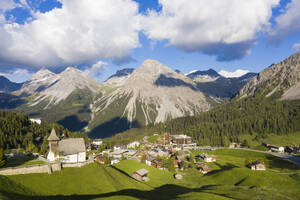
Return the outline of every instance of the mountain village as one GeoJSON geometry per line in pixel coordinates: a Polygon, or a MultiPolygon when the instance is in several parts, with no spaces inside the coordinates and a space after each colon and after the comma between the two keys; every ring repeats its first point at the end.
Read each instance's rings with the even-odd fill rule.
{"type": "MultiPolygon", "coordinates": [[[[22,167],[11,167],[0,169],[0,175],[12,175],[38,173],[52,173],[56,171],[60,171],[64,168],[73,167],[81,167],[94,162],[109,166],[114,165],[125,160],[133,160],[161,170],[167,170],[171,171],[175,170],[174,179],[183,179],[184,171],[190,168],[196,168],[201,174],[206,174],[212,171],[208,163],[217,161],[218,157],[212,153],[217,149],[227,148],[225,147],[198,146],[193,141],[191,137],[186,135],[172,135],[168,133],[160,134],[154,134],[150,136],[145,136],[142,140],[133,142],[126,144],[115,144],[112,149],[107,149],[101,150],[101,146],[105,143],[100,139],[91,139],[89,143],[85,144],[84,138],[59,138],[54,128],[52,128],[51,132],[47,138],[49,148],[46,155],[32,154],[39,160],[43,161],[46,164],[41,164],[22,167]],[[194,152],[203,152],[198,154],[194,152]]],[[[278,156],[278,154],[295,154],[300,153],[300,146],[288,146],[284,147],[263,143],[262,145],[269,148],[269,152],[278,156]]],[[[264,160],[259,160],[247,161],[246,166],[252,170],[266,170],[267,166],[264,160]]],[[[143,168],[130,175],[135,179],[139,181],[149,181],[148,175],[149,171],[143,168]]],[[[231,143],[227,149],[244,149],[242,143],[231,143]]],[[[17,157],[25,157],[29,155],[9,153],[5,155],[10,159],[17,157]]]]}

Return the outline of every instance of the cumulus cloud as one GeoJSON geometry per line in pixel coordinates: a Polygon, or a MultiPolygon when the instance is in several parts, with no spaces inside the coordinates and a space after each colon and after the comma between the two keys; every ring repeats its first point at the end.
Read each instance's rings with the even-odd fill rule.
{"type": "Polygon", "coordinates": [[[7,10],[15,8],[17,5],[13,0],[1,0],[0,3],[0,10],[7,10]]]}
{"type": "Polygon", "coordinates": [[[159,12],[152,10],[148,12],[148,16],[143,18],[143,26],[145,33],[150,39],[157,40],[168,40],[170,45],[173,45],[185,51],[190,52],[198,51],[211,55],[216,55],[218,60],[230,60],[239,59],[249,53],[255,42],[256,34],[261,31],[270,26],[269,21],[272,15],[272,8],[279,4],[279,0],[200,0],[188,0],[184,1],[180,0],[159,0],[162,10],[159,12]]]}
{"type": "Polygon", "coordinates": [[[291,0],[291,1],[286,7],[283,13],[284,14],[279,15],[275,20],[276,24],[274,28],[270,30],[270,37],[271,35],[270,41],[273,43],[279,43],[283,40],[288,36],[293,34],[300,33],[300,1],[298,0],[291,0]]]}
{"type": "Polygon", "coordinates": [[[0,29],[0,35],[1,39],[0,48],[0,62],[18,66],[26,65],[28,69],[34,69],[34,67],[54,67],[66,65],[74,65],[84,63],[91,63],[102,58],[120,58],[129,56],[132,49],[140,46],[138,34],[140,29],[139,20],[140,16],[138,13],[138,4],[132,0],[71,0],[59,0],[62,4],[62,8],[55,8],[49,12],[43,13],[36,12],[34,16],[34,20],[23,25],[14,23],[3,25],[0,29]]]}
{"type": "Polygon", "coordinates": [[[116,65],[120,65],[119,66],[133,62],[137,62],[136,59],[132,58],[134,57],[128,56],[127,57],[117,58],[113,59],[112,63],[116,65]]]}
{"type": "Polygon", "coordinates": [[[32,73],[25,69],[22,69],[18,68],[16,69],[12,71],[12,70],[5,72],[0,72],[0,76],[4,76],[10,80],[14,82],[23,82],[29,79],[32,75],[32,73]]]}
{"type": "Polygon", "coordinates": [[[248,71],[250,70],[246,70],[238,69],[237,70],[233,72],[225,71],[227,70],[222,70],[219,72],[218,73],[224,77],[229,78],[241,77],[242,76],[250,72],[248,71]]]}
{"type": "Polygon", "coordinates": [[[85,69],[85,71],[84,72],[95,78],[99,77],[100,76],[102,71],[107,65],[107,63],[102,61],[98,61],[98,62],[94,64],[89,68],[85,69]]]}
{"type": "Polygon", "coordinates": [[[297,50],[295,51],[300,51],[300,43],[295,43],[292,47],[292,49],[297,50]]]}
{"type": "Polygon", "coordinates": [[[1,0],[0,3],[0,25],[4,23],[5,23],[6,20],[5,19],[4,13],[8,10],[10,10],[18,6],[17,5],[13,0],[1,0]]]}

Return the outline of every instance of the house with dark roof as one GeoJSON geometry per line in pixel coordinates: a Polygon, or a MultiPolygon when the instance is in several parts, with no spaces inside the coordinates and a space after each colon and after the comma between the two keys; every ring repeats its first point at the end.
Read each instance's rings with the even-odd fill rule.
{"type": "Polygon", "coordinates": [[[251,163],[250,166],[251,170],[266,170],[266,166],[264,162],[260,161],[255,161],[251,163]]]}
{"type": "Polygon", "coordinates": [[[66,163],[71,163],[84,162],[86,159],[86,148],[85,143],[83,138],[69,138],[60,140],[57,136],[55,131],[53,127],[50,135],[47,140],[49,141],[49,152],[47,156],[47,159],[51,162],[52,162],[59,159],[63,162],[66,163]]]}

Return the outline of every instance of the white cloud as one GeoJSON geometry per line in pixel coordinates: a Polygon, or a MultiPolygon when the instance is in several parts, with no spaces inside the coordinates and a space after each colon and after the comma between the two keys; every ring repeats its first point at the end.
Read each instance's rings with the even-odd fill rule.
{"type": "Polygon", "coordinates": [[[300,51],[300,43],[295,43],[292,47],[292,49],[297,50],[295,51],[300,51]]]}
{"type": "Polygon", "coordinates": [[[1,0],[0,3],[0,10],[7,10],[12,9],[18,5],[12,0],[1,0]]]}
{"type": "Polygon", "coordinates": [[[298,0],[291,0],[291,1],[286,7],[285,12],[284,12],[275,19],[276,25],[270,32],[271,40],[271,42],[276,43],[278,43],[285,39],[287,36],[292,35],[298,33],[300,33],[300,1],[298,0]]]}
{"type": "Polygon", "coordinates": [[[280,0],[200,0],[158,0],[162,7],[162,12],[149,11],[148,17],[144,17],[143,23],[146,35],[153,40],[168,40],[170,45],[173,45],[185,51],[199,51],[211,55],[217,55],[217,60],[231,60],[238,59],[249,53],[255,41],[257,33],[264,30],[270,25],[269,21],[272,15],[272,8],[278,4],[280,0]]]}
{"type": "Polygon", "coordinates": [[[0,28],[0,36],[1,40],[0,47],[0,60],[4,63],[19,65],[34,66],[43,67],[41,66],[52,67],[67,65],[75,65],[80,63],[93,62],[102,58],[121,58],[129,55],[132,49],[140,46],[138,34],[140,29],[139,23],[138,4],[132,0],[71,0],[59,0],[63,4],[62,8],[56,8],[46,13],[35,13],[35,20],[29,23],[23,25],[17,24],[6,24],[0,28]]]}
{"type": "Polygon", "coordinates": [[[237,69],[237,70],[233,72],[225,71],[227,70],[222,70],[219,72],[218,73],[224,77],[229,78],[240,77],[250,72],[247,70],[237,69]]]}
{"type": "Polygon", "coordinates": [[[32,73],[25,69],[20,69],[18,68],[13,71],[4,72],[0,72],[0,75],[3,76],[4,76],[10,80],[14,82],[23,82],[27,80],[31,77],[33,73],[32,73]]]}
{"type": "Polygon", "coordinates": [[[1,0],[0,3],[0,25],[4,23],[5,23],[6,19],[5,21],[5,17],[4,15],[5,11],[12,9],[18,6],[17,5],[13,0],[1,0]]]}
{"type": "Polygon", "coordinates": [[[89,68],[87,68],[84,72],[97,79],[97,77],[99,77],[100,76],[102,71],[107,65],[108,64],[102,61],[98,61],[98,62],[94,64],[89,68]]]}

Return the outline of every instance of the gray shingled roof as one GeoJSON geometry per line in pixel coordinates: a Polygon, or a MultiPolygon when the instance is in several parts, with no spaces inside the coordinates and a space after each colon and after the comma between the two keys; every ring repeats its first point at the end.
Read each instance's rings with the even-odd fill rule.
{"type": "Polygon", "coordinates": [[[135,172],[141,176],[144,176],[148,174],[149,172],[149,171],[143,168],[135,172]]]}
{"type": "Polygon", "coordinates": [[[50,135],[47,140],[50,141],[58,141],[59,139],[57,136],[54,128],[53,127],[50,135]]]}
{"type": "Polygon", "coordinates": [[[81,152],[85,152],[86,150],[85,143],[83,138],[68,138],[70,139],[66,139],[59,141],[58,149],[60,153],[62,153],[64,155],[68,155],[75,154],[81,152]]]}

